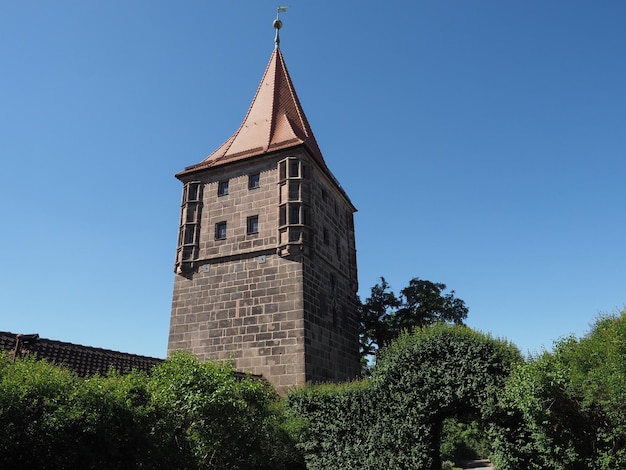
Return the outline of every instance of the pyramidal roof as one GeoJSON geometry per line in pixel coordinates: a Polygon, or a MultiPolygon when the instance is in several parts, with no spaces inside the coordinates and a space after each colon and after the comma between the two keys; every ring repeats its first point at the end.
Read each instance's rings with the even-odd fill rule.
{"type": "Polygon", "coordinates": [[[214,167],[283,149],[304,145],[322,167],[327,170],[323,157],[300,103],[288,72],[280,49],[276,47],[271,56],[269,62],[251,105],[239,129],[223,144],[201,162],[192,166],[177,174],[179,176],[207,168],[214,167]]]}

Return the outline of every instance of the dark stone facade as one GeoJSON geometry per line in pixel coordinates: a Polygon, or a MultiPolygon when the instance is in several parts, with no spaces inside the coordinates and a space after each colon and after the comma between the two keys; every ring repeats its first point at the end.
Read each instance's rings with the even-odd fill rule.
{"type": "Polygon", "coordinates": [[[281,391],[309,382],[350,380],[359,374],[359,362],[356,307],[357,277],[353,217],[354,207],[327,169],[320,167],[303,146],[188,174],[182,178],[184,189],[168,351],[182,349],[190,351],[199,357],[233,361],[236,369],[263,376],[281,391]],[[185,197],[190,184],[197,198],[189,209],[185,197]],[[258,231],[249,234],[250,218],[258,218],[258,231]],[[259,187],[250,188],[250,176],[259,174],[259,187]],[[217,226],[225,222],[225,238],[218,239],[217,226]],[[228,194],[222,194],[225,186],[228,181],[228,194]],[[185,238],[186,229],[194,235],[185,238]]]}

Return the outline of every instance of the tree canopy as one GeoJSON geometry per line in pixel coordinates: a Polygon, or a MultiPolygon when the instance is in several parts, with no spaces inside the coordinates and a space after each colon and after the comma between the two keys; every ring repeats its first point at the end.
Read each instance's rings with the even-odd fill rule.
{"type": "Polygon", "coordinates": [[[553,352],[545,351],[514,370],[503,392],[501,406],[510,414],[518,413],[522,421],[517,425],[521,439],[505,453],[493,455],[501,468],[530,470],[548,468],[563,470],[595,468],[606,470],[626,467],[626,309],[618,313],[599,316],[588,334],[581,338],[567,337],[556,342],[553,352]]]}
{"type": "Polygon", "coordinates": [[[400,291],[400,295],[396,296],[385,279],[381,277],[380,282],[371,288],[371,295],[359,306],[359,326],[360,352],[362,360],[368,356],[375,355],[380,348],[387,346],[403,331],[439,322],[453,324],[462,325],[468,314],[468,310],[463,300],[456,298],[454,290],[445,293],[446,285],[416,278],[411,279],[408,286],[400,291]]]}

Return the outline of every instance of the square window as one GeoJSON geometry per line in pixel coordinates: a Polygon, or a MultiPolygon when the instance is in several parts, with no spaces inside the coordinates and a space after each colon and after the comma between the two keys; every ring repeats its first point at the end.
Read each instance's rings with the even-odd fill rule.
{"type": "Polygon", "coordinates": [[[227,224],[224,220],[224,222],[220,222],[216,223],[215,228],[215,239],[217,240],[221,240],[226,239],[226,234],[227,224]]]}
{"type": "Polygon", "coordinates": [[[289,241],[292,242],[296,242],[301,241],[302,230],[295,228],[291,228],[289,231],[289,241]]]}
{"type": "Polygon", "coordinates": [[[249,234],[253,234],[258,233],[259,227],[258,220],[258,216],[252,216],[247,218],[247,233],[249,234]]]}
{"type": "Polygon", "coordinates": [[[193,258],[193,254],[194,248],[192,247],[184,247],[182,252],[182,256],[183,260],[189,260],[193,258]]]}
{"type": "Polygon", "coordinates": [[[249,175],[249,186],[248,184],[249,189],[255,189],[260,187],[260,173],[255,173],[257,174],[253,174],[249,175]]]}
{"type": "Polygon", "coordinates": [[[229,191],[229,181],[227,180],[225,181],[220,181],[218,184],[218,196],[221,196],[228,195],[229,191]]]}

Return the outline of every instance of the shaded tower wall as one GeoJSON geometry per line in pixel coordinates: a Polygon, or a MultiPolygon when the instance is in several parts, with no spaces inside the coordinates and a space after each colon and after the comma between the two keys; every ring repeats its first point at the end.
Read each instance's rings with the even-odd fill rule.
{"type": "Polygon", "coordinates": [[[175,277],[168,351],[186,349],[202,359],[232,360],[237,370],[262,375],[280,390],[312,381],[347,380],[356,376],[359,370],[358,343],[356,324],[356,257],[352,216],[354,208],[334,179],[312,159],[303,146],[184,175],[181,179],[184,184],[175,268],[175,277]]]}

